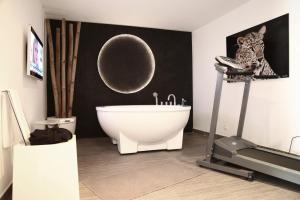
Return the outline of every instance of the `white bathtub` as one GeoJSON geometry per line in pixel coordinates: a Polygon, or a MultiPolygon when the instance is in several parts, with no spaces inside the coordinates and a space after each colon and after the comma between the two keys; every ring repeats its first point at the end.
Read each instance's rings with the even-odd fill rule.
{"type": "Polygon", "coordinates": [[[101,126],[107,135],[111,137],[113,143],[118,145],[118,149],[121,154],[134,153],[140,151],[144,151],[164,149],[172,150],[173,149],[182,149],[182,144],[183,130],[188,121],[191,107],[189,106],[174,106],[152,105],[133,105],[131,106],[112,106],[96,107],[98,120],[101,126]]]}

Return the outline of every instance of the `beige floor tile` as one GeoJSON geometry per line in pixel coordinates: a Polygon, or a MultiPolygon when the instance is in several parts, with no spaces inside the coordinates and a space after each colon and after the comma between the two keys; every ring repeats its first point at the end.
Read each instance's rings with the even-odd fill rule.
{"type": "Polygon", "coordinates": [[[196,170],[182,163],[174,161],[164,162],[161,161],[156,164],[140,170],[132,171],[113,176],[105,177],[107,178],[89,177],[82,182],[90,189],[103,199],[106,200],[125,200],[140,196],[169,186],[201,174],[201,170],[196,170]]]}
{"type": "MultiPolygon", "coordinates": [[[[87,161],[83,164],[79,164],[79,176],[81,181],[83,181],[87,178],[91,177],[104,178],[106,177],[124,173],[128,173],[134,171],[140,170],[145,168],[153,166],[157,166],[157,165],[165,162],[169,159],[168,156],[162,153],[156,153],[150,153],[135,155],[124,155],[126,156],[119,155],[113,156],[108,159],[101,160],[97,160],[97,158],[87,161]]],[[[107,158],[107,156],[103,156],[107,158]]]]}
{"type": "Polygon", "coordinates": [[[90,190],[86,187],[85,186],[84,184],[80,183],[80,199],[83,200],[102,200],[90,190]]]}
{"type": "Polygon", "coordinates": [[[256,199],[263,200],[273,200],[277,199],[282,200],[293,200],[300,199],[300,194],[298,189],[295,185],[291,187],[289,183],[281,183],[281,186],[275,185],[271,183],[266,184],[260,181],[255,181],[251,182],[229,175],[224,174],[217,172],[211,171],[191,179],[158,191],[145,195],[135,199],[136,200],[252,200],[256,199]],[[287,184],[287,187],[283,186],[287,184]]]}

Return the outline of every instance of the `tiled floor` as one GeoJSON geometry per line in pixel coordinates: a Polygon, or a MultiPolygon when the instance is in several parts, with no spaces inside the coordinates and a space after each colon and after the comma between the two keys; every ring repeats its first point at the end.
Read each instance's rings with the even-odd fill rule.
{"type": "MultiPolygon", "coordinates": [[[[291,199],[296,200],[300,200],[300,187],[296,185],[271,177],[259,174],[255,181],[251,182],[240,178],[199,167],[195,163],[204,152],[207,139],[206,135],[193,133],[195,134],[185,134],[184,139],[183,149],[179,151],[160,151],[146,152],[129,155],[120,155],[117,150],[116,146],[112,144],[108,138],[81,139],[77,141],[81,200],[188,200],[251,200],[255,199],[274,200],[286,200],[291,199]]],[[[11,195],[8,195],[4,200],[11,200],[11,195]]]]}
{"type": "Polygon", "coordinates": [[[179,200],[205,199],[209,200],[218,199],[250,199],[300,199],[300,187],[296,185],[271,177],[259,174],[256,180],[252,182],[236,177],[206,169],[197,166],[195,162],[204,152],[207,138],[204,134],[185,134],[184,141],[183,150],[179,151],[160,151],[146,152],[129,155],[120,155],[117,150],[117,147],[110,142],[108,138],[82,139],[78,141],[78,157],[80,184],[81,200],[127,200],[131,199],[142,200],[179,200]]]}

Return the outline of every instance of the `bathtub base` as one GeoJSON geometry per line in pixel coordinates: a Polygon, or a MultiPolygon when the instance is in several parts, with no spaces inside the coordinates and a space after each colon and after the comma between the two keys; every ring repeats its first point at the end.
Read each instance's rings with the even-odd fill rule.
{"type": "Polygon", "coordinates": [[[113,144],[117,143],[118,149],[120,153],[121,154],[125,154],[136,153],[142,151],[162,150],[164,149],[169,150],[182,149],[183,134],[183,130],[181,130],[173,137],[168,140],[162,142],[151,144],[140,144],[127,138],[124,134],[120,133],[120,135],[119,140],[112,139],[113,144]]]}
{"type": "Polygon", "coordinates": [[[172,138],[167,141],[166,143],[167,145],[167,149],[169,150],[182,149],[183,134],[183,130],[182,130],[172,138]]]}
{"type": "Polygon", "coordinates": [[[138,148],[138,144],[135,142],[127,138],[124,134],[120,133],[119,140],[118,142],[117,140],[117,144],[119,152],[122,154],[136,153],[138,148]]]}

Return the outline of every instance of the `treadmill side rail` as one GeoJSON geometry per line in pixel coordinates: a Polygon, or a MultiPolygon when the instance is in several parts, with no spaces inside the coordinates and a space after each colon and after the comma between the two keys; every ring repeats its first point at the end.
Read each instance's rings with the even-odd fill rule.
{"type": "Polygon", "coordinates": [[[272,164],[273,163],[266,162],[248,157],[240,155],[233,156],[230,158],[223,156],[215,154],[214,153],[214,157],[221,160],[244,167],[249,169],[269,175],[288,181],[292,182],[296,184],[300,185],[300,172],[295,170],[272,164]]]}
{"type": "Polygon", "coordinates": [[[293,159],[298,160],[300,161],[300,156],[293,154],[280,151],[270,149],[266,148],[265,148],[262,146],[257,146],[257,148],[255,149],[259,150],[275,154],[282,156],[288,157],[293,159]]]}

